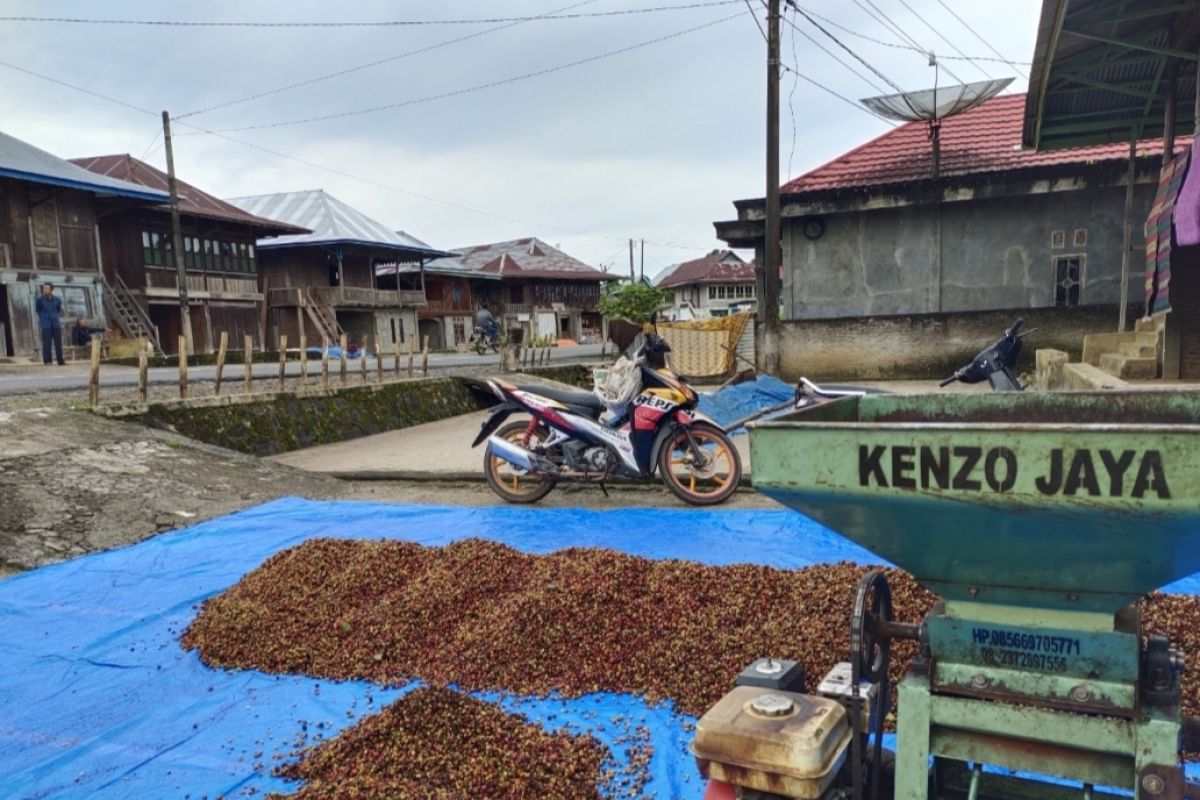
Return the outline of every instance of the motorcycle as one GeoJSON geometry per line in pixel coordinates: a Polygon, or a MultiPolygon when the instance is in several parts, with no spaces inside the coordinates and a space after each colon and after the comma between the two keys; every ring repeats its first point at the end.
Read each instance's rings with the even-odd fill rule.
{"type": "Polygon", "coordinates": [[[610,404],[596,392],[555,389],[539,385],[513,385],[499,379],[487,380],[487,386],[501,402],[493,408],[472,446],[487,442],[484,458],[485,475],[491,490],[510,503],[533,503],[545,497],[560,481],[596,481],[602,486],[613,477],[648,479],[657,474],[673,494],[691,505],[722,504],[736,489],[743,473],[739,453],[720,425],[697,411],[699,398],[696,392],[667,368],[664,357],[671,349],[657,334],[647,333],[632,362],[621,365],[629,370],[628,401],[610,404]],[[531,418],[501,426],[513,413],[528,413],[531,418]]]}
{"type": "Polygon", "coordinates": [[[468,342],[478,355],[484,355],[490,347],[493,352],[500,353],[501,345],[501,332],[498,326],[490,333],[482,327],[475,326],[468,342]]]}
{"type": "MultiPolygon", "coordinates": [[[[991,391],[998,392],[1023,391],[1023,387],[1011,371],[1019,359],[1023,346],[1022,338],[1031,331],[1020,332],[1025,320],[1018,317],[996,342],[983,350],[968,364],[958,369],[950,376],[939,382],[939,387],[944,387],[956,382],[972,384],[988,381],[991,391]]],[[[840,385],[818,385],[802,377],[797,384],[793,408],[799,409],[833,401],[848,396],[885,393],[877,389],[840,385]]]]}

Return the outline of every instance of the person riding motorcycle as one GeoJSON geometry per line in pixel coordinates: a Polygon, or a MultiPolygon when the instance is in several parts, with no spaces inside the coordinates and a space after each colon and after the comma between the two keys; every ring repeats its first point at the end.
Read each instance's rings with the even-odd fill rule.
{"type": "Polygon", "coordinates": [[[487,303],[483,303],[475,313],[474,318],[474,328],[481,331],[487,336],[489,343],[494,343],[498,341],[499,337],[499,329],[494,316],[488,307],[487,303]]]}

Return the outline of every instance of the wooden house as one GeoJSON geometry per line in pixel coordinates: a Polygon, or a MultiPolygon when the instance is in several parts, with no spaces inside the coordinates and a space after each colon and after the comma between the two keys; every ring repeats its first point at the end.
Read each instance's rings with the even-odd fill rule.
{"type": "MultiPolygon", "coordinates": [[[[246,334],[263,346],[264,299],[258,285],[256,241],[281,234],[307,233],[304,228],[252,215],[183,181],[177,179],[192,339],[195,352],[213,352],[221,332],[228,333],[230,350],[241,350],[246,334]]],[[[99,227],[105,273],[121,311],[131,313],[135,322],[160,352],[176,353],[182,332],[177,268],[173,252],[169,204],[128,209],[104,216],[99,227]]],[[[88,171],[166,192],[169,181],[166,173],[127,154],[72,159],[88,171]]]]}
{"type": "Polygon", "coordinates": [[[326,338],[335,343],[344,332],[352,343],[379,342],[383,347],[405,342],[417,327],[416,310],[425,304],[425,293],[419,288],[382,288],[376,276],[376,265],[382,263],[420,264],[446,254],[413,237],[390,229],[320,189],[316,190],[235,198],[228,201],[247,212],[306,228],[310,233],[258,240],[259,282],[266,300],[268,336],[287,335],[290,347],[303,335],[309,345],[318,345],[326,338]]]}
{"type": "Polygon", "coordinates": [[[475,307],[486,302],[512,340],[528,342],[535,338],[552,340],[569,339],[579,342],[602,342],[606,330],[597,306],[604,283],[620,280],[619,276],[595,268],[536,238],[528,237],[515,240],[456,249],[457,258],[438,259],[430,263],[427,269],[458,268],[470,277],[475,307]]]}
{"type": "Polygon", "coordinates": [[[165,192],[92,173],[6,134],[0,133],[0,356],[31,356],[41,348],[40,333],[33,308],[42,283],[51,282],[63,303],[63,324],[82,316],[101,328],[110,324],[112,298],[101,271],[102,258],[98,223],[102,215],[165,201],[165,192]]]}

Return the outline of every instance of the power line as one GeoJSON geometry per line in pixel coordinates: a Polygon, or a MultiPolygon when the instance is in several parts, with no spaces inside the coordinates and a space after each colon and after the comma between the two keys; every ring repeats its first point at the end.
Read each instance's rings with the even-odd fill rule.
{"type": "MultiPolygon", "coordinates": [[[[538,18],[534,17],[526,20],[512,22],[412,50],[310,78],[301,81],[254,93],[232,100],[188,112],[174,118],[177,120],[237,105],[357,72],[484,36],[523,24],[538,18]]],[[[597,0],[582,0],[560,8],[548,11],[547,16],[594,3],[597,0]]]]}
{"type": "Polygon", "coordinates": [[[904,91],[900,86],[864,59],[813,18],[793,4],[789,3],[797,13],[805,17],[807,21],[838,45],[873,73],[898,92],[903,93],[904,91]]]}
{"type": "Polygon", "coordinates": [[[780,65],[786,71],[794,73],[796,76],[838,99],[862,112],[870,115],[888,124],[893,127],[896,127],[897,123],[877,114],[861,104],[843,95],[803,73],[786,65],[780,65]]]}
{"type": "MultiPolygon", "coordinates": [[[[1023,78],[1028,79],[1028,75],[1019,68],[1015,62],[1010,61],[987,40],[961,17],[943,0],[938,0],[939,4],[944,8],[961,24],[992,52],[998,57],[998,60],[1014,68],[1023,78]]],[[[979,58],[975,60],[992,60],[979,58]]]]}
{"type": "Polygon", "coordinates": [[[727,22],[741,16],[746,12],[739,11],[735,14],[670,34],[589,57],[498,80],[437,94],[364,108],[308,117],[244,126],[216,129],[223,133],[275,128],[358,116],[450,98],[510,84],[584,65],[660,43],[727,22]]]}
{"type": "Polygon", "coordinates": [[[993,76],[984,69],[973,59],[968,56],[952,41],[931,24],[905,0],[898,1],[915,16],[918,20],[943,41],[947,43],[954,51],[964,58],[983,74],[987,79],[992,80],[993,76]]]}
{"type": "MultiPolygon", "coordinates": [[[[800,28],[794,21],[785,16],[784,19],[793,30],[793,31],[806,39],[873,88],[875,90],[882,93],[887,92],[883,88],[857,70],[819,42],[800,28]]],[[[793,7],[794,13],[797,9],[793,7]]],[[[798,67],[798,61],[796,63],[798,67]]]]}
{"type": "MultiPolygon", "coordinates": [[[[232,137],[222,132],[209,130],[195,124],[173,120],[176,124],[289,161],[407,196],[485,216],[548,230],[588,237],[625,241],[625,237],[608,234],[597,234],[546,224],[476,208],[459,203],[419,193],[277,151],[267,147],[232,137]]],[[[66,81],[0,60],[0,65],[39,79],[145,114],[158,117],[158,112],[88,89],[66,81]]],[[[706,245],[646,239],[656,246],[688,250],[703,249],[706,245]]]]}
{"type": "MultiPolygon", "coordinates": [[[[877,12],[878,17],[863,5],[863,0],[854,0],[854,2],[870,16],[903,41],[907,41],[916,50],[930,57],[930,66],[935,65],[936,60],[932,51],[924,47],[884,12],[871,0],[865,0],[866,4],[877,12]]],[[[960,83],[968,83],[947,66],[943,66],[946,72],[960,83]]]]}
{"type": "Polygon", "coordinates": [[[767,42],[767,36],[751,4],[751,0],[745,0],[745,3],[764,41],[767,42]]]}
{"type": "Polygon", "coordinates": [[[270,29],[345,28],[375,28],[464,25],[612,17],[713,7],[735,4],[741,0],[710,0],[704,2],[596,12],[512,17],[413,20],[355,21],[194,21],[22,16],[0,16],[0,22],[84,24],[119,26],[176,27],[183,28],[247,28],[270,29]]]}

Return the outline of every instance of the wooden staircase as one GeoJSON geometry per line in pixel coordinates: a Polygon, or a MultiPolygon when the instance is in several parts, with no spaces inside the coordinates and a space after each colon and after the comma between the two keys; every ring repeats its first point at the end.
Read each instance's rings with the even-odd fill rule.
{"type": "Polygon", "coordinates": [[[156,355],[164,355],[157,326],[151,321],[146,312],[134,297],[121,277],[117,275],[114,282],[109,282],[105,277],[105,290],[104,294],[106,311],[110,319],[116,321],[123,334],[129,338],[140,338],[150,342],[156,355]]]}
{"type": "Polygon", "coordinates": [[[308,317],[323,337],[327,338],[330,344],[336,344],[340,342],[340,338],[344,331],[337,321],[335,311],[314,292],[310,289],[305,292],[305,302],[304,307],[308,317]]]}

